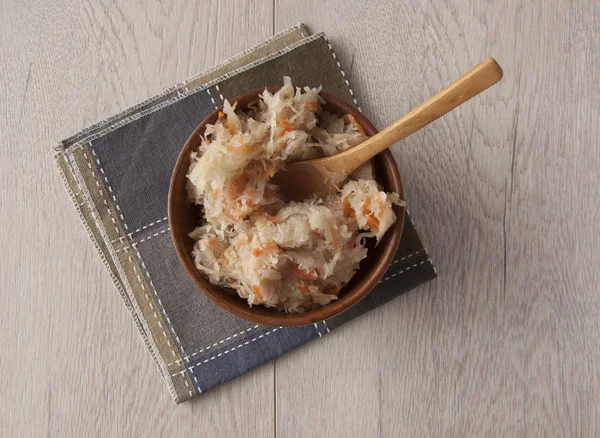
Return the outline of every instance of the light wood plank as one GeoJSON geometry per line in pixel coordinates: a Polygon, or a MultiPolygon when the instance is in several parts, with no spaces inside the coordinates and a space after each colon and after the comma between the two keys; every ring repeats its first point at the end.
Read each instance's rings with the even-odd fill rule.
{"type": "Polygon", "coordinates": [[[518,81],[519,93],[523,97],[518,104],[518,121],[515,138],[512,190],[509,197],[507,231],[507,267],[513,274],[508,279],[508,288],[520,291],[520,300],[525,303],[525,334],[526,423],[529,432],[538,431],[545,436],[600,436],[600,430],[600,288],[600,221],[600,88],[600,61],[597,55],[600,45],[600,6],[598,2],[564,4],[560,0],[545,3],[544,13],[526,3],[521,12],[523,19],[534,32],[528,32],[528,44],[522,47],[523,62],[518,81]]]}
{"type": "Polygon", "coordinates": [[[0,260],[0,316],[3,328],[0,332],[0,425],[3,436],[182,436],[191,434],[213,436],[270,436],[273,432],[273,368],[270,364],[194,401],[176,406],[85,232],[63,188],[51,156],[53,143],[99,120],[124,109],[272,35],[272,1],[172,1],[132,2],[120,1],[5,1],[0,8],[0,187],[2,191],[1,211],[3,256],[0,260]]]}
{"type": "MultiPolygon", "coordinates": [[[[277,0],[275,15],[277,31],[301,21],[328,34],[365,111],[380,127],[389,123],[486,56],[496,56],[506,75],[497,87],[402,143],[396,150],[412,212],[438,266],[441,278],[276,362],[276,436],[352,436],[435,435],[454,436],[599,435],[600,378],[597,369],[600,352],[599,193],[600,182],[598,64],[600,5],[592,0],[574,3],[507,0],[496,2],[361,2],[277,0]]],[[[128,315],[89,242],[57,177],[48,149],[52,142],[133,104],[271,35],[272,2],[153,2],[142,5],[125,2],[42,2],[30,0],[3,4],[0,20],[0,171],[2,239],[6,255],[0,259],[0,315],[4,328],[0,333],[0,423],[5,434],[42,435],[173,435],[194,432],[220,436],[273,434],[273,366],[267,366],[184,406],[174,406],[128,315]]]]}
{"type": "Polygon", "coordinates": [[[347,436],[474,436],[598,435],[599,378],[597,374],[600,306],[598,266],[598,176],[598,61],[594,58],[600,34],[598,3],[590,0],[567,6],[539,1],[464,2],[360,2],[276,0],[276,27],[278,31],[299,20],[328,35],[366,114],[380,127],[393,121],[486,56],[494,56],[506,71],[502,83],[397,146],[394,152],[401,168],[410,209],[440,271],[440,279],[375,311],[317,343],[277,361],[277,436],[293,436],[301,426],[304,436],[334,435],[343,429],[347,436]]]}

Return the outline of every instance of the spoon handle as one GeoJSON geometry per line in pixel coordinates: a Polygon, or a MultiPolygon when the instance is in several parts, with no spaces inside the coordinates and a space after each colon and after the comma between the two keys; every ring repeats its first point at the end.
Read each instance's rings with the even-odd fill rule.
{"type": "Polygon", "coordinates": [[[353,148],[340,154],[321,159],[328,169],[334,171],[344,171],[348,174],[373,157],[384,150],[442,116],[493,85],[501,79],[503,74],[502,69],[492,57],[483,61],[425,102],[379,133],[353,148]],[[329,163],[325,164],[329,159],[333,159],[329,163]]]}

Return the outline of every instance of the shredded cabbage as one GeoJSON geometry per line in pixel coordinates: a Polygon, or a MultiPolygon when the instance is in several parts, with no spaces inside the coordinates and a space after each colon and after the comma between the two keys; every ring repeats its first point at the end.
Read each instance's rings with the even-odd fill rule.
{"type": "Polygon", "coordinates": [[[269,179],[286,163],[339,153],[359,144],[367,138],[364,129],[350,114],[343,117],[322,110],[323,99],[319,95],[320,88],[294,88],[289,77],[284,77],[284,87],[274,94],[264,91],[256,105],[244,112],[236,110],[237,102],[232,105],[226,101],[215,125],[207,125],[199,152],[191,154],[187,188],[189,198],[203,209],[203,222],[189,235],[196,240],[193,252],[196,268],[208,276],[210,283],[232,288],[251,305],[260,304],[289,312],[301,312],[327,304],[337,299],[342,288],[349,282],[367,253],[364,243],[366,237],[375,237],[378,242],[396,219],[391,205],[403,203],[396,194],[382,192],[374,180],[370,165],[362,166],[335,195],[298,202],[286,202],[269,179]]]}

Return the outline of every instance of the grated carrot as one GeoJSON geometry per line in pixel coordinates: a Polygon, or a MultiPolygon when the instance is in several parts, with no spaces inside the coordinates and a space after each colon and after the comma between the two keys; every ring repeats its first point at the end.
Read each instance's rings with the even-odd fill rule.
{"type": "Polygon", "coordinates": [[[283,120],[281,121],[277,121],[277,124],[280,124],[284,126],[277,131],[277,137],[281,137],[287,132],[289,132],[293,130],[293,125],[287,120],[283,120]]]}
{"type": "Polygon", "coordinates": [[[373,212],[366,206],[368,199],[366,199],[364,205],[363,203],[362,212],[367,218],[367,222],[372,231],[377,231],[379,228],[379,220],[375,217],[373,212]]]}
{"type": "Polygon", "coordinates": [[[362,126],[356,119],[352,114],[347,114],[344,116],[344,120],[348,123],[349,123],[362,135],[366,135],[366,133],[363,127],[362,126]]]}
{"type": "Polygon", "coordinates": [[[308,109],[311,111],[315,112],[319,110],[320,108],[320,104],[318,101],[308,102],[308,109]]]}
{"type": "Polygon", "coordinates": [[[317,280],[318,278],[317,274],[314,270],[312,271],[306,271],[301,269],[298,264],[294,263],[292,265],[292,272],[296,277],[308,280],[317,280]]]}
{"type": "Polygon", "coordinates": [[[261,301],[265,300],[264,299],[262,296],[260,289],[258,286],[252,286],[252,289],[256,297],[261,301]]]}
{"type": "Polygon", "coordinates": [[[378,231],[379,227],[379,220],[373,216],[372,215],[367,217],[367,222],[369,225],[372,231],[378,231]]]}
{"type": "Polygon", "coordinates": [[[277,249],[279,248],[278,244],[273,241],[268,241],[260,246],[260,247],[255,249],[252,251],[252,255],[256,257],[260,256],[264,251],[277,249]]]}
{"type": "Polygon", "coordinates": [[[232,119],[228,119],[225,123],[225,125],[227,128],[230,134],[233,135],[235,132],[235,124],[232,119]]]}
{"type": "Polygon", "coordinates": [[[278,223],[283,221],[283,219],[277,216],[273,216],[264,211],[260,211],[259,214],[266,219],[271,222],[278,223]]]}
{"type": "Polygon", "coordinates": [[[225,114],[221,111],[219,111],[218,114],[218,119],[220,120],[224,118],[225,116],[225,114]]]}
{"type": "Polygon", "coordinates": [[[277,216],[267,215],[269,214],[265,215],[265,218],[271,222],[278,223],[282,222],[283,220],[283,219],[277,216]]]}
{"type": "Polygon", "coordinates": [[[344,198],[343,203],[343,208],[344,216],[349,217],[354,217],[355,215],[355,213],[350,204],[347,198],[344,198]]]}

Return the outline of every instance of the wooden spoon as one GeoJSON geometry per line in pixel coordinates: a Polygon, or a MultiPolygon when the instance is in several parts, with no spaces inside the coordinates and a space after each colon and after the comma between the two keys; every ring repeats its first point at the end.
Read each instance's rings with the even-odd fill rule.
{"type": "Polygon", "coordinates": [[[362,164],[384,150],[442,116],[499,81],[503,75],[502,69],[493,58],[488,58],[479,64],[425,102],[379,133],[353,148],[339,154],[322,158],[288,164],[285,169],[278,172],[273,178],[273,182],[280,186],[281,193],[289,199],[300,201],[314,194],[331,194],[336,193],[347,177],[362,164]]]}

